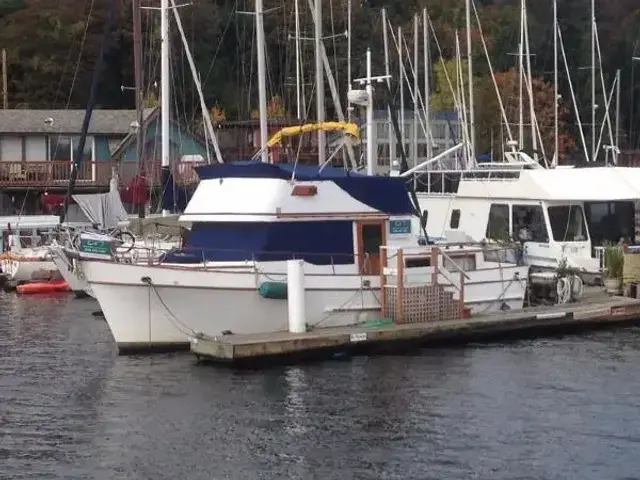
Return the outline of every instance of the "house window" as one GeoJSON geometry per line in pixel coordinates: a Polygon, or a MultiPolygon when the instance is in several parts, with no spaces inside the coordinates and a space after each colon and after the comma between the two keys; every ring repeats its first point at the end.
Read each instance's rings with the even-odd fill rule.
{"type": "Polygon", "coordinates": [[[450,222],[450,228],[454,229],[458,229],[460,220],[461,213],[459,209],[454,209],[452,212],[450,222]]]}
{"type": "MultiPolygon", "coordinates": [[[[82,157],[82,162],[91,162],[93,159],[93,147],[94,145],[93,138],[87,137],[85,141],[82,157]]],[[[72,159],[75,155],[80,142],[80,137],[74,137],[72,140],[72,145],[73,149],[72,154],[72,159]]]]}
{"type": "Polygon", "coordinates": [[[549,236],[542,207],[539,205],[512,205],[512,217],[513,231],[517,238],[522,241],[530,241],[542,243],[547,243],[549,240],[549,236]]]}
{"type": "Polygon", "coordinates": [[[489,215],[486,233],[486,238],[494,240],[508,240],[509,236],[509,206],[506,204],[492,204],[489,211],[489,215]]]}
{"type": "Polygon", "coordinates": [[[71,138],[63,136],[59,136],[57,137],[50,137],[49,142],[49,159],[53,161],[61,161],[70,162],[72,158],[72,142],[71,138]]]}
{"type": "MultiPolygon", "coordinates": [[[[75,152],[81,138],[76,136],[72,137],[63,135],[59,135],[61,136],[49,137],[49,158],[51,161],[62,162],[71,162],[74,158],[75,152]]],[[[93,152],[94,144],[93,137],[86,137],[85,145],[83,153],[83,161],[89,162],[93,160],[93,152]]]]}

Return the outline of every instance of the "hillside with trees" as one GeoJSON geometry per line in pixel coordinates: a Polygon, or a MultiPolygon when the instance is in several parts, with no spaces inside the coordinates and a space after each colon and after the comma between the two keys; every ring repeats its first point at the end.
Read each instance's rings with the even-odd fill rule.
{"type": "MultiPolygon", "coordinates": [[[[0,48],[6,49],[8,60],[9,98],[10,108],[82,108],[86,101],[93,68],[98,57],[108,0],[0,0],[0,48]]],[[[250,119],[257,106],[254,17],[242,13],[254,10],[253,0],[194,0],[192,5],[180,9],[181,18],[203,82],[206,101],[221,119],[250,119]]],[[[373,51],[374,73],[384,73],[382,31],[380,8],[386,7],[391,24],[402,29],[408,45],[412,48],[412,15],[427,7],[443,58],[442,62],[432,38],[431,105],[435,108],[451,108],[451,93],[443,78],[447,63],[454,71],[455,35],[456,31],[465,52],[465,13],[463,0],[352,0],[352,77],[363,76],[365,52],[369,46],[373,51]]],[[[520,0],[476,0],[483,35],[474,23],[471,34],[474,53],[474,80],[479,152],[492,148],[490,140],[502,122],[481,39],[485,40],[510,123],[517,121],[517,54],[520,31],[520,0]]],[[[623,148],[636,148],[638,143],[640,70],[635,76],[633,56],[640,56],[640,6],[636,0],[597,0],[596,13],[602,60],[602,73],[608,93],[618,69],[622,70],[620,126],[623,148]]],[[[295,112],[295,61],[293,0],[264,0],[269,98],[281,98],[281,104],[271,109],[280,115],[295,112]]],[[[553,41],[551,0],[529,0],[529,31],[532,59],[534,101],[545,148],[553,150],[553,41]]],[[[558,6],[564,46],[583,124],[591,121],[591,75],[590,0],[560,0],[558,6]]],[[[135,95],[127,87],[134,85],[131,1],[117,0],[117,26],[107,46],[107,66],[97,101],[104,108],[133,108],[135,95]]],[[[347,0],[323,0],[323,25],[325,45],[337,83],[344,94],[347,77],[347,43],[344,33],[347,28],[347,0]]],[[[198,114],[198,102],[176,28],[173,29],[172,74],[176,114],[191,123],[198,114]]],[[[153,103],[159,80],[159,11],[146,9],[142,13],[145,95],[153,103]]],[[[576,145],[576,119],[562,58],[560,68],[562,150],[568,152],[576,145]]],[[[314,118],[313,93],[314,69],[313,42],[302,40],[308,118],[314,118]]],[[[308,0],[300,0],[302,37],[314,36],[308,0]]],[[[598,112],[604,113],[605,98],[598,84],[598,112]]],[[[392,72],[398,72],[397,55],[392,53],[392,72]]]]}

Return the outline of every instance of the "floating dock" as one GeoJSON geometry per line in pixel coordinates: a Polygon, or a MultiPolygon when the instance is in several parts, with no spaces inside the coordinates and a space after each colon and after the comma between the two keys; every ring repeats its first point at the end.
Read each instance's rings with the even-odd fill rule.
{"type": "Polygon", "coordinates": [[[590,330],[631,325],[640,318],[640,299],[606,295],[602,289],[589,289],[582,301],[560,306],[538,307],[454,320],[396,325],[389,323],[375,326],[360,325],[336,328],[320,328],[304,333],[276,332],[263,334],[206,336],[191,339],[191,350],[200,361],[229,364],[236,366],[259,366],[271,362],[287,363],[346,355],[365,355],[408,351],[410,347],[427,346],[438,347],[499,340],[527,338],[569,333],[579,333],[590,330]]]}

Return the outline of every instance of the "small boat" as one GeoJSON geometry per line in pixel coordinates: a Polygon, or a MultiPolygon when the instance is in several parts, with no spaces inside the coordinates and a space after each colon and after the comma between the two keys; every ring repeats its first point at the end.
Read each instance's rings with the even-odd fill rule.
{"type": "Polygon", "coordinates": [[[54,293],[55,292],[66,292],[70,291],[69,284],[63,280],[58,281],[53,281],[31,282],[16,286],[17,293],[22,294],[54,293]]]}

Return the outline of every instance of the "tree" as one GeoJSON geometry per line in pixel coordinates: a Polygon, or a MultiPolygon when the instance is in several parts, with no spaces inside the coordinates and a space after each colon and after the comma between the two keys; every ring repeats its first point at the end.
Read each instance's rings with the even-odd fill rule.
{"type": "Polygon", "coordinates": [[[213,125],[216,125],[226,120],[226,113],[224,109],[222,108],[217,104],[210,109],[210,114],[211,120],[213,125]]]}
{"type": "MultiPolygon", "coordinates": [[[[457,96],[458,84],[458,80],[457,63],[455,59],[452,60],[438,61],[432,66],[434,82],[433,91],[430,97],[430,107],[436,111],[455,110],[454,92],[457,96]]],[[[462,62],[464,89],[468,84],[468,70],[466,62],[462,62]]]]}
{"type": "MultiPolygon", "coordinates": [[[[507,131],[500,110],[494,85],[489,75],[476,87],[474,106],[475,104],[476,152],[500,152],[508,147],[504,144],[508,138],[507,131]]],[[[552,85],[539,77],[533,77],[532,82],[533,98],[537,123],[547,159],[551,160],[554,152],[554,90],[552,85]]],[[[519,92],[518,71],[514,68],[504,71],[495,73],[496,83],[499,89],[511,133],[514,140],[518,141],[519,109],[519,92]]],[[[559,163],[566,159],[567,155],[575,146],[575,141],[567,132],[568,108],[562,103],[559,109],[559,163]]],[[[531,155],[531,142],[529,115],[529,105],[526,84],[523,85],[523,116],[525,125],[524,129],[523,150],[531,155]]],[[[543,150],[538,146],[539,153],[543,150]]]]}
{"type": "Polygon", "coordinates": [[[4,18],[11,14],[27,8],[26,0],[0,0],[0,19],[4,18]]]}
{"type": "MultiPolygon", "coordinates": [[[[86,103],[92,75],[99,56],[103,28],[107,14],[103,5],[95,4],[90,14],[77,8],[77,3],[72,0],[64,0],[54,3],[44,0],[28,0],[28,8],[10,14],[0,20],[0,44],[7,49],[9,86],[12,104],[34,108],[41,107],[48,108],[83,107],[86,103]]],[[[104,69],[101,93],[98,99],[99,104],[109,103],[106,93],[115,88],[113,75],[116,69],[112,63],[104,69]]],[[[107,46],[107,57],[120,46],[113,39],[107,46]]]]}
{"type": "MultiPolygon", "coordinates": [[[[283,119],[287,117],[287,112],[280,96],[274,95],[267,103],[267,117],[270,119],[283,119]]],[[[259,118],[259,110],[257,109],[252,111],[251,116],[254,120],[255,119],[259,118]]]]}

